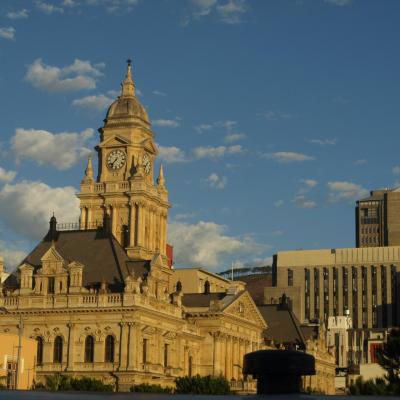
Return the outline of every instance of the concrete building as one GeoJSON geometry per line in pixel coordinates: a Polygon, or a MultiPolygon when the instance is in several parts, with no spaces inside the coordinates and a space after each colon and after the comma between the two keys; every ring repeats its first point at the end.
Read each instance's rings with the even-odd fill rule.
{"type": "Polygon", "coordinates": [[[265,289],[265,303],[277,303],[284,293],[289,299],[294,311],[301,323],[316,321],[327,323],[330,316],[350,316],[352,321],[352,327],[350,339],[349,363],[356,364],[366,362],[368,355],[367,342],[373,333],[382,334],[389,328],[398,326],[400,322],[399,296],[400,246],[386,247],[354,248],[292,251],[279,252],[274,256],[273,271],[273,281],[274,287],[265,289]]]}
{"type": "Polygon", "coordinates": [[[95,179],[91,158],[89,159],[79,194],[81,213],[80,222],[59,224],[52,216],[48,233],[19,266],[0,286],[0,306],[7,311],[0,315],[0,333],[18,334],[19,330],[15,320],[24,319],[23,336],[37,341],[36,371],[38,380],[57,372],[78,376],[89,376],[114,384],[118,390],[129,390],[132,384],[149,383],[173,386],[175,377],[195,374],[224,376],[231,382],[233,390],[255,390],[255,384],[242,374],[243,353],[262,348],[266,324],[244,286],[235,284],[202,270],[192,274],[189,280],[185,280],[181,272],[175,272],[186,283],[178,285],[170,264],[167,248],[168,191],[162,166],[154,183],[154,163],[158,152],[148,115],[136,96],[129,63],[120,96],[109,108],[100,133],[100,142],[96,148],[98,155],[98,173],[95,179]]]}
{"type": "Polygon", "coordinates": [[[369,197],[357,201],[356,208],[356,247],[400,246],[400,188],[395,189],[384,189],[371,191],[369,197]]]}

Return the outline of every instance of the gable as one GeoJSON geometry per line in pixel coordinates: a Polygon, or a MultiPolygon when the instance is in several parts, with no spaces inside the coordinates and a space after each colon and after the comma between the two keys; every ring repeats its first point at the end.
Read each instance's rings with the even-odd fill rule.
{"type": "Polygon", "coordinates": [[[112,146],[128,145],[132,143],[127,139],[118,135],[116,135],[110,137],[99,144],[99,147],[112,146]]]}
{"type": "Polygon", "coordinates": [[[145,139],[140,143],[143,148],[147,150],[151,153],[156,155],[158,154],[158,150],[151,139],[145,139]]]}
{"type": "Polygon", "coordinates": [[[260,325],[266,329],[267,325],[265,321],[258,310],[258,309],[250,295],[247,291],[244,291],[236,297],[227,307],[223,310],[224,314],[231,315],[235,317],[240,318],[257,325],[260,325]]]}

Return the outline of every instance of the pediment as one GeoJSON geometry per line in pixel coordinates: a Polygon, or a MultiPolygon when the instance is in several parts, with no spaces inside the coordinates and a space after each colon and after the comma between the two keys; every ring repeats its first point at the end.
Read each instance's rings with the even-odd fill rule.
{"type": "Polygon", "coordinates": [[[127,139],[118,135],[115,135],[108,138],[98,145],[100,146],[98,147],[120,146],[123,145],[129,145],[132,143],[127,139]]]}
{"type": "Polygon", "coordinates": [[[35,268],[31,265],[27,263],[24,263],[18,267],[19,271],[23,272],[26,271],[33,271],[34,269],[35,268]]]}
{"type": "Polygon", "coordinates": [[[224,314],[232,315],[232,316],[247,320],[247,321],[255,324],[260,325],[266,328],[267,324],[260,313],[256,305],[248,292],[244,291],[243,293],[239,295],[236,299],[223,310],[224,314]]]}
{"type": "Polygon", "coordinates": [[[153,140],[147,138],[141,142],[140,145],[145,149],[151,153],[156,155],[158,154],[158,150],[153,141],[153,140]]]}
{"type": "Polygon", "coordinates": [[[45,253],[42,257],[41,260],[42,264],[44,262],[64,262],[64,260],[62,256],[58,253],[54,246],[51,246],[45,253]]]}
{"type": "Polygon", "coordinates": [[[160,254],[161,253],[156,253],[153,257],[150,263],[150,266],[153,267],[163,267],[165,266],[162,258],[160,254]]]}
{"type": "Polygon", "coordinates": [[[79,262],[75,261],[73,261],[69,264],[68,265],[68,269],[83,269],[84,267],[84,265],[79,262]]]}

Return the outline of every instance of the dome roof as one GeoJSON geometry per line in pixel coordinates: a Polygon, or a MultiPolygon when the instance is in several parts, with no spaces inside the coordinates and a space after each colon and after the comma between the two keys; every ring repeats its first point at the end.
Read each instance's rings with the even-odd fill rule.
{"type": "Polygon", "coordinates": [[[131,65],[129,61],[128,64],[126,75],[122,85],[121,95],[111,104],[108,110],[104,121],[105,123],[104,127],[129,126],[141,126],[150,130],[150,121],[146,111],[135,95],[135,85],[131,76],[131,65]]]}

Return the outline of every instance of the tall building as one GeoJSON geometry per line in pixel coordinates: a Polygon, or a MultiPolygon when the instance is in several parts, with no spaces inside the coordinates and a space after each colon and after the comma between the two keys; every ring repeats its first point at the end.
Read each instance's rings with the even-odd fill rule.
{"type": "Polygon", "coordinates": [[[357,201],[356,208],[356,247],[363,247],[396,246],[400,245],[400,188],[394,189],[384,189],[371,191],[370,196],[366,198],[357,201]]]}
{"type": "Polygon", "coordinates": [[[291,302],[293,311],[302,323],[317,321],[327,324],[330,316],[345,316],[349,315],[352,321],[351,337],[349,341],[352,347],[349,353],[349,364],[357,364],[367,359],[366,346],[367,341],[371,336],[371,332],[385,332],[389,328],[399,326],[400,322],[400,246],[390,247],[354,248],[292,251],[279,252],[274,256],[273,269],[273,281],[274,287],[265,288],[265,303],[277,303],[284,293],[291,302]]]}
{"type": "Polygon", "coordinates": [[[45,376],[58,372],[78,376],[90,376],[114,384],[118,390],[128,390],[133,384],[150,383],[173,386],[176,377],[194,374],[224,376],[235,390],[255,390],[255,382],[242,374],[243,354],[263,347],[263,334],[266,324],[245,288],[221,277],[201,271],[190,275],[190,279],[175,279],[168,258],[172,258],[167,246],[168,195],[162,166],[155,184],[153,174],[157,152],[149,118],[135,95],[135,88],[129,63],[120,96],[109,108],[100,135],[100,143],[96,148],[98,155],[98,172],[95,178],[92,163],[89,159],[79,194],[81,213],[79,224],[58,224],[54,215],[51,219],[48,233],[0,287],[0,333],[19,334],[37,341],[36,367],[37,381],[43,381],[45,376]]]}

